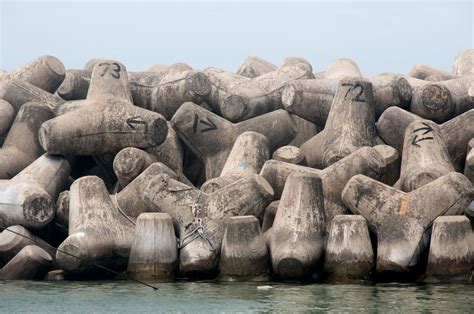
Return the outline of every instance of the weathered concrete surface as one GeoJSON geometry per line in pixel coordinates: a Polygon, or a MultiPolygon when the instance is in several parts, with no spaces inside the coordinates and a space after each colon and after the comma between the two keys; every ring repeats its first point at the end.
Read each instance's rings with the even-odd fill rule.
{"type": "Polygon", "coordinates": [[[91,71],[83,70],[69,69],[65,72],[65,76],[64,80],[57,90],[58,95],[62,98],[69,101],[74,100],[79,100],[86,99],[90,83],[91,77],[91,71]]]}
{"type": "Polygon", "coordinates": [[[458,55],[456,57],[453,66],[453,74],[456,75],[474,75],[474,49],[468,49],[463,51],[458,55]]]}
{"type": "Polygon", "coordinates": [[[206,103],[212,107],[213,111],[218,113],[222,115],[220,108],[221,105],[229,94],[229,90],[240,83],[251,80],[250,78],[233,73],[222,70],[217,68],[210,67],[203,70],[203,73],[207,76],[211,86],[210,92],[205,98],[206,103]]]}
{"type": "Polygon", "coordinates": [[[59,223],[63,225],[64,227],[68,227],[69,223],[69,201],[70,199],[69,190],[65,190],[60,193],[56,202],[56,213],[55,217],[59,223]]]}
{"type": "Polygon", "coordinates": [[[423,64],[417,64],[413,66],[413,67],[407,75],[411,77],[418,78],[416,79],[426,80],[430,77],[436,76],[440,78],[442,79],[440,80],[447,80],[451,79],[456,78],[456,75],[451,74],[442,70],[423,64]]]}
{"type": "Polygon", "coordinates": [[[34,245],[27,245],[0,270],[0,280],[22,280],[43,279],[53,264],[53,259],[47,252],[38,246],[34,245]]]}
{"type": "Polygon", "coordinates": [[[332,61],[327,68],[325,74],[325,79],[341,79],[344,77],[354,77],[361,78],[362,75],[357,65],[353,60],[346,58],[339,58],[332,61]]]}
{"type": "Polygon", "coordinates": [[[459,280],[468,282],[471,277],[474,261],[474,252],[471,251],[472,244],[468,243],[473,241],[471,226],[469,220],[464,216],[443,216],[436,218],[433,224],[426,274],[429,281],[448,281],[459,280]]]}
{"type": "Polygon", "coordinates": [[[114,205],[102,180],[92,176],[78,178],[71,186],[70,193],[69,218],[69,236],[57,249],[56,260],[61,269],[70,274],[82,274],[99,271],[93,264],[97,262],[104,266],[117,270],[124,270],[128,261],[134,229],[133,225],[114,205]]]}
{"type": "Polygon", "coordinates": [[[468,91],[474,79],[472,75],[439,82],[428,82],[420,86],[415,87],[413,93],[410,110],[414,113],[424,118],[432,120],[438,123],[442,123],[456,116],[474,108],[474,95],[468,91]]]}
{"type": "Polygon", "coordinates": [[[277,70],[277,66],[259,57],[255,56],[248,56],[245,60],[240,67],[237,72],[237,74],[250,78],[254,78],[268,73],[277,70]]]}
{"type": "Polygon", "coordinates": [[[223,237],[219,267],[220,273],[223,279],[230,280],[253,280],[251,281],[260,280],[265,281],[269,279],[269,257],[266,245],[262,235],[259,222],[255,216],[239,216],[229,218],[226,222],[226,229],[223,237]]]}
{"type": "Polygon", "coordinates": [[[321,128],[312,122],[302,118],[294,114],[290,114],[291,117],[296,127],[297,133],[295,137],[288,145],[299,147],[305,142],[317,134],[321,129],[321,128]]]}
{"type": "MultiPolygon", "coordinates": [[[[474,120],[474,108],[440,125],[441,133],[448,150],[451,160],[457,171],[461,170],[467,154],[466,149],[468,143],[474,136],[474,123],[471,122],[474,120]]],[[[414,114],[399,108],[394,107],[386,110],[379,119],[377,123],[377,129],[378,133],[385,143],[401,151],[403,150],[403,145],[405,130],[412,121],[423,119],[414,114]]]]}
{"type": "Polygon", "coordinates": [[[23,81],[31,84],[49,93],[54,93],[61,84],[65,77],[65,70],[64,66],[60,60],[53,56],[43,55],[33,60],[16,70],[9,73],[11,79],[23,81]]]}
{"type": "Polygon", "coordinates": [[[269,236],[269,248],[274,272],[280,279],[304,279],[316,271],[322,255],[324,246],[324,237],[326,220],[324,206],[322,180],[317,175],[309,174],[294,173],[288,177],[269,236]]]}
{"type": "Polygon", "coordinates": [[[56,250],[50,246],[47,242],[32,233],[27,229],[22,226],[18,225],[14,225],[7,228],[0,233],[0,260],[5,264],[7,263],[25,247],[29,245],[36,245],[40,247],[47,252],[54,259],[56,252],[56,250]],[[9,230],[14,232],[7,231],[9,230]]]}
{"type": "Polygon", "coordinates": [[[174,130],[168,122],[168,133],[166,139],[161,145],[143,150],[132,147],[125,148],[122,150],[115,156],[113,164],[113,169],[122,187],[124,187],[137,177],[141,172],[154,162],[161,162],[173,170],[178,175],[179,181],[192,185],[183,172],[183,166],[184,162],[183,157],[184,151],[183,144],[174,130]]]}
{"type": "Polygon", "coordinates": [[[164,164],[157,162],[158,163],[153,163],[148,167],[129,184],[118,193],[111,195],[112,200],[119,210],[128,216],[134,218],[138,217],[141,213],[151,212],[155,211],[154,207],[147,204],[140,196],[150,180],[151,180],[158,175],[165,174],[176,180],[179,179],[178,178],[175,172],[164,164]]]}
{"type": "Polygon", "coordinates": [[[407,192],[413,191],[426,184],[450,172],[454,172],[455,170],[452,164],[445,144],[441,132],[441,128],[435,123],[428,120],[422,121],[418,120],[413,122],[406,128],[403,153],[401,165],[400,184],[401,190],[407,192]]]}
{"type": "Polygon", "coordinates": [[[249,131],[257,132],[267,137],[271,145],[271,151],[290,142],[295,136],[297,131],[294,123],[289,114],[283,110],[279,110],[264,114],[258,117],[234,124],[211,112],[195,104],[187,102],[183,104],[172,119],[171,124],[181,139],[204,164],[206,173],[207,180],[219,176],[230,152],[237,137],[244,132],[249,131]]]}
{"type": "Polygon", "coordinates": [[[304,155],[298,147],[292,146],[282,146],[273,153],[272,158],[272,159],[284,162],[286,162],[299,165],[306,165],[306,161],[304,155]]]}
{"type": "Polygon", "coordinates": [[[302,173],[318,175],[323,182],[324,206],[326,214],[326,221],[330,222],[337,215],[344,214],[348,214],[347,208],[343,203],[341,199],[341,193],[348,181],[356,174],[362,174],[379,180],[383,176],[387,166],[381,153],[376,148],[363,147],[327,168],[322,170],[271,160],[266,162],[260,174],[268,181],[275,191],[275,198],[278,199],[282,194],[283,189],[290,174],[295,173],[302,173]]]}
{"type": "Polygon", "coordinates": [[[308,165],[313,167],[324,168],[345,157],[359,148],[365,146],[374,146],[375,138],[375,129],[372,85],[369,81],[361,79],[349,79],[341,80],[334,99],[324,130],[303,144],[300,147],[306,158],[308,165]]]}
{"type": "Polygon", "coordinates": [[[464,171],[464,175],[474,184],[474,138],[473,138],[469,141],[468,145],[466,158],[464,171]]]}
{"type": "MultiPolygon", "coordinates": [[[[238,136],[235,142],[219,177],[214,178],[207,181],[201,186],[201,190],[206,193],[211,193],[218,190],[227,185],[232,183],[241,178],[247,175],[251,175],[258,174],[266,161],[266,160],[270,159],[270,144],[267,138],[259,133],[249,131],[243,133],[238,136]]],[[[261,213],[257,213],[257,217],[259,218],[261,213]]]]}
{"type": "Polygon", "coordinates": [[[368,229],[366,220],[360,215],[336,215],[332,221],[330,227],[325,256],[324,270],[329,280],[341,281],[355,279],[368,279],[371,272],[374,267],[374,255],[368,229]]]}
{"type": "Polygon", "coordinates": [[[227,96],[219,107],[223,117],[233,122],[237,122],[245,120],[279,109],[283,109],[281,98],[282,91],[286,84],[296,80],[314,78],[311,65],[305,60],[301,58],[286,58],[277,70],[240,83],[234,86],[229,90],[227,96]]]}
{"type": "MultiPolygon", "coordinates": [[[[201,72],[193,70],[187,66],[171,66],[160,72],[153,71],[147,72],[129,72],[130,90],[133,101],[136,106],[143,108],[162,114],[166,119],[170,119],[182,103],[189,101],[197,103],[201,103],[206,95],[210,93],[210,84],[206,75],[201,72]]],[[[68,70],[64,81],[58,90],[58,94],[63,98],[67,100],[72,100],[85,99],[88,91],[91,79],[92,71],[82,70],[68,70]]]]}
{"type": "Polygon", "coordinates": [[[15,118],[16,114],[15,109],[6,101],[0,99],[0,136],[4,136],[10,128],[15,118]]]}
{"type": "Polygon", "coordinates": [[[87,98],[87,105],[83,108],[62,115],[43,123],[39,133],[39,139],[43,148],[50,153],[85,155],[99,155],[110,152],[115,153],[126,147],[149,148],[161,144],[166,138],[168,128],[165,119],[159,114],[132,105],[130,88],[126,68],[120,63],[111,60],[106,62],[99,63],[94,69],[87,98]]]}
{"type": "MultiPolygon", "coordinates": [[[[328,117],[330,109],[336,93],[340,79],[315,79],[311,80],[299,80],[287,85],[282,94],[282,101],[284,108],[290,112],[315,123],[320,126],[324,126],[328,117]]],[[[374,112],[377,119],[386,109],[392,106],[407,108],[411,98],[412,89],[406,79],[398,75],[390,73],[384,73],[377,76],[367,78],[372,84],[372,88],[374,99],[374,112]]]]}
{"type": "Polygon", "coordinates": [[[62,190],[70,172],[70,167],[67,161],[63,158],[46,154],[40,157],[10,180],[0,180],[0,226],[10,226],[18,224],[28,228],[38,229],[46,226],[53,218],[55,214],[54,203],[60,191],[62,190]]]}
{"type": "Polygon", "coordinates": [[[423,234],[428,230],[434,220],[441,215],[457,215],[462,213],[468,205],[474,195],[474,188],[467,178],[458,173],[449,173],[409,193],[405,193],[362,175],[357,175],[351,178],[342,192],[342,200],[354,214],[360,214],[366,219],[370,229],[377,235],[377,259],[376,268],[378,272],[406,272],[412,270],[419,262],[420,255],[426,246],[422,241],[423,234]]]}
{"type": "Polygon", "coordinates": [[[128,275],[136,279],[155,280],[170,280],[174,279],[178,272],[178,254],[177,241],[174,230],[172,218],[169,214],[163,213],[143,213],[138,217],[135,228],[135,234],[133,239],[127,271],[128,275]]]}
{"type": "Polygon", "coordinates": [[[35,103],[31,102],[22,106],[15,119],[0,151],[0,179],[8,179],[13,177],[44,153],[38,139],[38,132],[42,123],[54,117],[53,112],[40,103],[35,103]]]}
{"type": "Polygon", "coordinates": [[[54,111],[58,110],[65,101],[61,98],[46,91],[27,82],[7,77],[0,82],[0,98],[11,104],[17,113],[25,103],[32,102],[36,102],[42,104],[51,110],[54,111]]]}
{"type": "Polygon", "coordinates": [[[162,114],[165,118],[169,120],[183,103],[188,101],[200,104],[210,92],[211,88],[210,83],[207,77],[204,73],[193,70],[188,70],[184,71],[180,70],[169,70],[161,74],[157,74],[152,72],[147,75],[141,75],[137,77],[131,77],[131,91],[135,105],[162,114]]]}
{"type": "Polygon", "coordinates": [[[264,215],[262,223],[262,233],[264,233],[268,231],[273,225],[274,220],[279,204],[279,200],[270,203],[265,209],[264,215]]]}
{"type": "Polygon", "coordinates": [[[378,151],[384,160],[385,164],[384,172],[382,176],[378,180],[388,185],[394,185],[398,180],[400,176],[401,160],[401,155],[398,150],[390,146],[386,145],[377,145],[373,147],[376,151],[378,151]]]}
{"type": "Polygon", "coordinates": [[[257,175],[247,176],[211,194],[207,194],[195,188],[187,186],[165,175],[159,175],[152,178],[143,192],[143,197],[146,202],[162,212],[168,213],[173,217],[180,239],[180,272],[189,276],[198,275],[207,275],[215,273],[224,233],[224,222],[228,217],[247,215],[253,215],[258,212],[263,211],[273,198],[273,191],[267,181],[257,175]]]}
{"type": "Polygon", "coordinates": [[[174,71],[182,71],[193,70],[193,68],[189,65],[185,63],[179,62],[169,65],[158,64],[150,66],[147,71],[151,72],[162,73],[174,71]]]}

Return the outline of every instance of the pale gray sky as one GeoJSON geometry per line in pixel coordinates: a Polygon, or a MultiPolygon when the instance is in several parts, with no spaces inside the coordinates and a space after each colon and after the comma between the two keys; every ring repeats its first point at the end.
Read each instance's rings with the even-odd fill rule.
{"type": "Polygon", "coordinates": [[[61,59],[67,68],[81,68],[88,59],[96,57],[114,58],[125,64],[129,70],[143,70],[154,64],[168,64],[180,61],[185,62],[198,69],[213,66],[235,72],[247,55],[255,54],[277,64],[286,56],[303,56],[311,62],[315,71],[323,71],[331,60],[340,57],[349,57],[356,61],[364,74],[369,75],[387,71],[405,73],[416,63],[424,63],[450,71],[454,57],[460,50],[474,47],[473,30],[474,1],[402,1],[363,2],[359,1],[330,2],[326,1],[283,2],[269,1],[254,2],[244,1],[199,2],[129,1],[22,1],[0,0],[1,25],[0,32],[0,67],[10,70],[42,54],[51,54],[61,59]]]}

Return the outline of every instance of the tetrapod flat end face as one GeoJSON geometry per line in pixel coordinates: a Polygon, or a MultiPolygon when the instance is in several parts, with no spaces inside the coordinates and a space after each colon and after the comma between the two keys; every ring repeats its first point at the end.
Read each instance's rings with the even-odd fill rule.
{"type": "Polygon", "coordinates": [[[458,216],[442,216],[437,218],[434,222],[431,237],[429,253],[426,273],[428,281],[451,281],[458,280],[467,281],[471,277],[472,265],[472,241],[474,241],[470,223],[466,216],[460,215],[458,216]]]}
{"type": "Polygon", "coordinates": [[[366,221],[361,215],[337,215],[331,222],[328,239],[325,257],[324,269],[328,276],[332,280],[367,279],[374,266],[374,255],[366,221]]]}

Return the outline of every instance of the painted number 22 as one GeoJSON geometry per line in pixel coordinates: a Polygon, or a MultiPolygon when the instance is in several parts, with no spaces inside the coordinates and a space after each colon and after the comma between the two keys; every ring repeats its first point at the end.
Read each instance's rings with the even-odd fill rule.
{"type": "Polygon", "coordinates": [[[121,68],[120,65],[114,62],[115,63],[100,63],[99,66],[103,68],[103,72],[101,73],[101,77],[103,77],[108,71],[112,77],[116,79],[119,79],[120,77],[120,72],[121,68]]]}
{"type": "Polygon", "coordinates": [[[351,91],[355,91],[356,95],[350,100],[357,102],[365,102],[365,97],[362,97],[363,93],[363,89],[362,85],[358,83],[354,84],[348,83],[343,83],[342,86],[350,86],[346,93],[345,97],[346,99],[351,91]]]}

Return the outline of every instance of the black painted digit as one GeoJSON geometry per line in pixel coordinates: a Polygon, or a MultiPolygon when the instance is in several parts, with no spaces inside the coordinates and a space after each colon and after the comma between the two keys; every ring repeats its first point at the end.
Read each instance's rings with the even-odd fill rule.
{"type": "Polygon", "coordinates": [[[363,93],[363,89],[362,85],[358,84],[356,84],[353,89],[356,90],[358,88],[360,89],[358,93],[352,100],[358,102],[365,102],[365,99],[362,99],[361,97],[363,93]]]}
{"type": "Polygon", "coordinates": [[[111,76],[117,79],[120,78],[120,73],[121,69],[120,65],[116,63],[112,63],[112,66],[116,68],[112,68],[111,76]]]}
{"type": "Polygon", "coordinates": [[[107,72],[110,66],[110,63],[101,63],[100,62],[99,67],[103,67],[104,69],[101,75],[99,76],[103,77],[107,72]]]}

